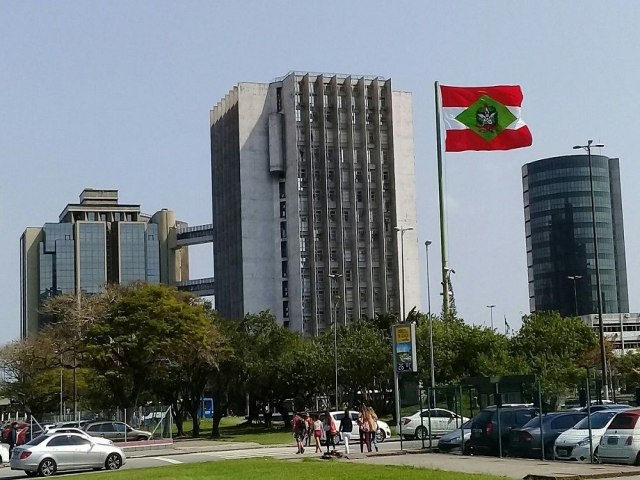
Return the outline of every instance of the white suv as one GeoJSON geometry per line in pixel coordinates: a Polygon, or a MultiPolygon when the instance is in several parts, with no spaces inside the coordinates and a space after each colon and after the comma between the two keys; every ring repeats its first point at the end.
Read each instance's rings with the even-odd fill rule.
{"type": "Polygon", "coordinates": [[[463,423],[467,422],[469,418],[458,415],[454,412],[444,409],[437,408],[433,409],[425,409],[416,412],[412,415],[401,419],[401,430],[398,428],[398,434],[400,431],[404,438],[410,439],[414,438],[421,439],[429,437],[429,419],[431,424],[431,432],[432,436],[439,436],[452,431],[456,429],[460,429],[463,423]]]}
{"type": "MultiPolygon", "coordinates": [[[[376,433],[376,441],[380,443],[391,437],[391,433],[389,425],[385,421],[378,420],[378,429],[376,433]]],[[[359,427],[357,420],[360,415],[358,411],[348,411],[351,418],[353,427],[351,439],[353,441],[359,441],[359,427]]],[[[339,429],[341,420],[343,419],[345,412],[343,411],[331,411],[330,414],[336,425],[336,429],[339,429]]],[[[321,440],[323,446],[326,442],[325,433],[323,429],[321,440]]],[[[337,446],[341,441],[340,436],[337,436],[335,442],[337,446]]],[[[320,419],[324,420],[324,413],[320,414],[320,419]]]]}

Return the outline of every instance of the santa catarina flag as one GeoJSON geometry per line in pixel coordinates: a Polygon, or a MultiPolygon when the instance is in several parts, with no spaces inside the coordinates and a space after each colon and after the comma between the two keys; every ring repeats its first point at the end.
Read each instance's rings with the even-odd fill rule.
{"type": "Polygon", "coordinates": [[[510,85],[479,87],[457,87],[440,85],[443,120],[446,132],[445,139],[445,149],[448,153],[470,150],[506,150],[530,146],[532,142],[531,132],[521,117],[522,92],[520,86],[510,85]]]}

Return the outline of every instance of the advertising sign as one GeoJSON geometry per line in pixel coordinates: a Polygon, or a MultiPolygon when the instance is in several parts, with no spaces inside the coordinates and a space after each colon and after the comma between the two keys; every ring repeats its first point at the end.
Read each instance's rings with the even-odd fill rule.
{"type": "Polygon", "coordinates": [[[417,372],[417,365],[415,331],[415,323],[397,324],[393,326],[393,345],[394,367],[397,373],[410,372],[417,372]]]}

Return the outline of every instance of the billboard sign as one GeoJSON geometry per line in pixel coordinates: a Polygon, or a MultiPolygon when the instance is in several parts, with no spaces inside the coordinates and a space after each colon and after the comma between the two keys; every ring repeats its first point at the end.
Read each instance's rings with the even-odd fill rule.
{"type": "Polygon", "coordinates": [[[393,326],[393,348],[394,368],[397,373],[411,372],[417,372],[417,358],[415,332],[415,323],[406,323],[402,324],[397,324],[393,326]]]}

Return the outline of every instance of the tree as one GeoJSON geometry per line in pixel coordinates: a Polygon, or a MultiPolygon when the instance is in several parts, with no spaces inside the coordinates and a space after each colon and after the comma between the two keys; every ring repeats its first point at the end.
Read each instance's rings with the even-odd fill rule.
{"type": "Polygon", "coordinates": [[[588,355],[592,354],[598,345],[598,340],[595,334],[586,324],[576,317],[561,317],[558,312],[542,312],[523,317],[522,327],[511,340],[510,348],[512,356],[519,357],[526,373],[538,376],[540,380],[546,402],[552,405],[557,404],[559,398],[565,394],[569,385],[577,385],[584,376],[583,364],[588,355]]]}

